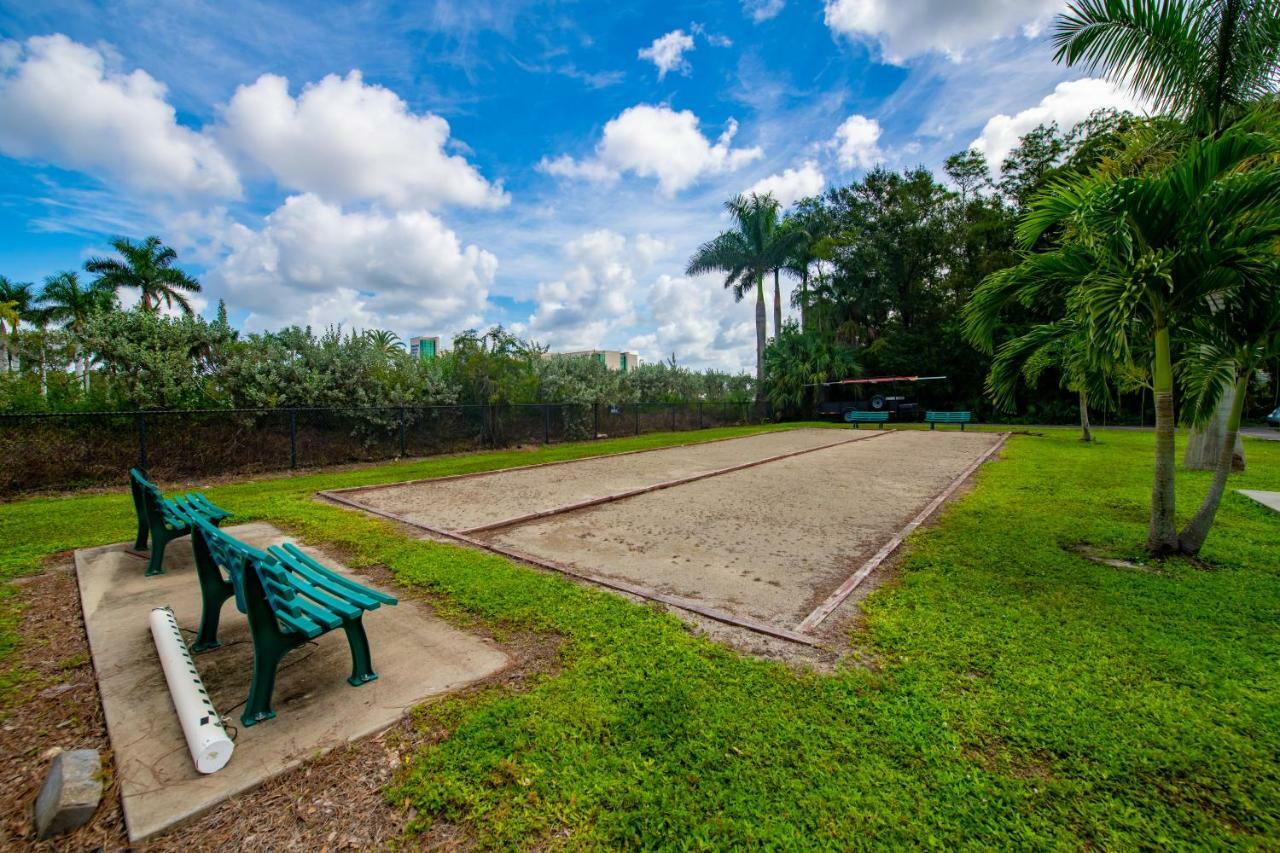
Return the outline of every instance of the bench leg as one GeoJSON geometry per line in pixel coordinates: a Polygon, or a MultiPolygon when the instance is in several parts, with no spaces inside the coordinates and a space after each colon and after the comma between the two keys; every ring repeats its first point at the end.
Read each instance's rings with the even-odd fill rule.
{"type": "Polygon", "coordinates": [[[936,429],[936,422],[930,422],[930,429],[932,430],[936,429]]]}
{"type": "Polygon", "coordinates": [[[138,523],[138,528],[134,546],[134,551],[145,551],[147,547],[149,535],[149,527],[147,521],[141,516],[139,516],[138,523]]]}
{"type": "Polygon", "coordinates": [[[151,549],[148,567],[145,576],[152,576],[164,574],[163,559],[165,548],[167,544],[167,538],[163,532],[152,530],[151,535],[151,549]]]}
{"type": "Polygon", "coordinates": [[[270,706],[279,663],[288,651],[288,647],[278,647],[273,643],[255,640],[253,670],[252,679],[248,697],[241,718],[242,725],[248,727],[275,717],[276,713],[270,706]]]}
{"type": "Polygon", "coordinates": [[[965,423],[961,422],[960,425],[961,431],[964,432],[965,430],[965,423]]]}
{"type": "Polygon", "coordinates": [[[884,427],[884,422],[880,422],[877,427],[882,430],[886,427],[884,427]]]}
{"type": "Polygon", "coordinates": [[[358,686],[377,679],[377,674],[373,671],[370,652],[367,637],[363,627],[362,616],[342,622],[349,643],[352,659],[352,674],[347,681],[353,686],[358,686]]]}
{"type": "Polygon", "coordinates": [[[193,654],[219,648],[221,644],[217,637],[220,620],[220,612],[225,601],[234,594],[229,584],[222,588],[211,589],[202,577],[202,616],[198,635],[191,647],[193,654]]]}

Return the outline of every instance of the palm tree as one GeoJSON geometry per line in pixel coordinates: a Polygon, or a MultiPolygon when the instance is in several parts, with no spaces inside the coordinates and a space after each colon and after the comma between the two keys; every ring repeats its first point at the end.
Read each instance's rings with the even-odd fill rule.
{"type": "MultiPolygon", "coordinates": [[[[1017,289],[1025,305],[1063,296],[1063,283],[1075,283],[1091,346],[1101,357],[1118,364],[1130,363],[1135,349],[1150,344],[1153,364],[1151,372],[1156,408],[1156,464],[1147,548],[1156,555],[1178,550],[1174,490],[1174,380],[1171,335],[1210,313],[1211,300],[1223,301],[1250,287],[1269,293],[1275,268],[1275,245],[1280,236],[1280,166],[1258,166],[1259,159],[1280,152],[1277,135],[1255,132],[1248,123],[1237,124],[1217,136],[1194,142],[1168,167],[1136,176],[1117,177],[1106,172],[1067,174],[1055,180],[1034,202],[1018,228],[1018,240],[1028,252],[1048,235],[1060,235],[1046,250],[1030,256],[1005,276],[1004,286],[1017,289]]],[[[973,321],[995,325],[997,318],[989,314],[973,321]]]]}
{"type": "Polygon", "coordinates": [[[110,244],[123,259],[95,257],[84,263],[85,270],[98,276],[96,283],[117,292],[122,288],[137,288],[141,294],[140,303],[143,311],[157,311],[162,301],[171,308],[176,304],[185,314],[192,314],[192,309],[185,294],[199,293],[202,287],[197,280],[173,265],[178,257],[174,249],[163,244],[158,236],[149,236],[139,243],[122,237],[113,239],[110,244]]]}
{"type": "Polygon", "coordinates": [[[1090,345],[1087,317],[1081,303],[1080,280],[1069,275],[1057,280],[1058,288],[1067,293],[1061,319],[1039,324],[996,347],[994,343],[995,324],[990,322],[1008,302],[1038,296],[1037,285],[1027,288],[1028,280],[1046,285],[1045,292],[1054,290],[1053,282],[1041,276],[1056,274],[1051,265],[1035,265],[1043,256],[1032,256],[1025,264],[991,274],[976,290],[963,312],[965,336],[979,351],[995,355],[986,381],[986,390],[996,407],[1005,411],[1014,411],[1015,393],[1020,377],[1033,387],[1047,369],[1056,368],[1060,371],[1062,387],[1077,394],[1082,442],[1093,442],[1089,414],[1090,403],[1110,406],[1112,382],[1120,385],[1120,390],[1131,390],[1139,386],[1134,371],[1126,371],[1123,366],[1109,362],[1090,345]]]}
{"type": "MultiPolygon", "coordinates": [[[[46,322],[60,323],[63,329],[72,334],[72,357],[74,361],[78,347],[76,338],[82,331],[89,318],[110,309],[115,301],[114,289],[97,281],[87,287],[81,286],[77,272],[67,271],[46,278],[39,300],[42,313],[46,322]]],[[[82,361],[82,381],[87,392],[89,387],[90,367],[90,355],[85,351],[82,361]]]]}
{"type": "MultiPolygon", "coordinates": [[[[690,259],[685,275],[697,275],[709,272],[721,272],[725,274],[724,286],[732,291],[736,301],[741,301],[752,286],[756,288],[756,355],[757,399],[762,398],[764,379],[764,351],[767,337],[764,277],[768,272],[775,272],[775,297],[778,293],[777,272],[783,265],[796,236],[782,234],[779,225],[779,205],[770,194],[759,195],[754,193],[749,196],[737,196],[724,204],[735,224],[735,230],[726,231],[698,248],[690,259]]],[[[775,325],[779,324],[780,306],[775,303],[775,325]]]]}
{"type": "Polygon", "coordinates": [[[404,344],[395,332],[387,330],[369,330],[364,333],[371,346],[388,361],[404,354],[404,344]]]}
{"type": "Polygon", "coordinates": [[[27,318],[33,298],[33,284],[15,282],[0,274],[0,304],[9,305],[9,313],[5,313],[7,318],[12,315],[13,319],[6,319],[4,323],[0,323],[0,354],[2,358],[5,372],[13,372],[12,352],[9,346],[9,336],[16,333],[20,322],[27,318]],[[4,331],[6,323],[9,328],[8,332],[4,331]]]}
{"type": "MultiPolygon", "coordinates": [[[[0,352],[4,355],[7,366],[9,361],[9,352],[8,339],[10,335],[16,333],[20,321],[19,304],[16,300],[0,301],[0,352]]],[[[7,367],[6,372],[10,371],[12,367],[7,367]]]]}
{"type": "MultiPolygon", "coordinates": [[[[1280,4],[1273,0],[1077,0],[1054,22],[1055,59],[1070,66],[1079,64],[1124,84],[1134,94],[1149,101],[1157,111],[1184,119],[1194,135],[1217,134],[1247,112],[1250,105],[1276,91],[1280,61],[1280,4]]],[[[1188,467],[1207,468],[1215,466],[1218,455],[1213,437],[1222,437],[1232,402],[1224,397],[1211,430],[1194,430],[1185,456],[1188,467]]]]}
{"type": "Polygon", "coordinates": [[[800,331],[808,330],[809,282],[813,265],[823,259],[820,250],[821,241],[829,235],[831,226],[829,213],[819,204],[809,204],[817,199],[807,199],[802,201],[795,212],[784,217],[782,227],[785,232],[800,232],[782,269],[799,280],[801,285],[799,292],[793,295],[793,301],[797,302],[801,313],[800,331]]]}
{"type": "Polygon", "coordinates": [[[1280,5],[1273,0],[1076,0],[1054,23],[1055,60],[1073,66],[1078,64],[1121,82],[1136,95],[1151,102],[1156,111],[1182,118],[1199,134],[1217,134],[1247,112],[1251,104],[1277,90],[1276,68],[1280,63],[1280,5]]]}
{"type": "Polygon", "coordinates": [[[1216,415],[1218,397],[1231,400],[1225,433],[1219,446],[1212,484],[1198,510],[1178,534],[1179,549],[1186,554],[1198,554],[1214,519],[1232,467],[1232,457],[1251,376],[1270,358],[1280,355],[1280,258],[1273,258],[1268,286],[1230,289],[1213,296],[1214,315],[1200,318],[1195,331],[1198,345],[1191,348],[1179,368],[1185,393],[1183,403],[1184,417],[1192,423],[1203,423],[1216,415]],[[1231,393],[1223,394],[1223,387],[1229,388],[1231,393]]]}

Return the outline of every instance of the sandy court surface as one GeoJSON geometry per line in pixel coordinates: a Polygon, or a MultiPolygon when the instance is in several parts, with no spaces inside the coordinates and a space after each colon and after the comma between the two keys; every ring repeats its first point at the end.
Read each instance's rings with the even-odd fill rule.
{"type": "Polygon", "coordinates": [[[859,441],[635,497],[486,534],[479,537],[538,557],[565,562],[587,573],[625,580],[776,625],[795,625],[1001,437],[997,434],[953,431],[897,431],[870,441],[859,441]]]}
{"type": "Polygon", "coordinates": [[[359,492],[355,497],[361,504],[401,516],[409,520],[449,530],[458,530],[711,471],[790,452],[833,444],[856,437],[850,430],[798,429],[754,435],[735,439],[620,456],[587,459],[567,464],[493,473],[470,478],[399,485],[359,492]]]}

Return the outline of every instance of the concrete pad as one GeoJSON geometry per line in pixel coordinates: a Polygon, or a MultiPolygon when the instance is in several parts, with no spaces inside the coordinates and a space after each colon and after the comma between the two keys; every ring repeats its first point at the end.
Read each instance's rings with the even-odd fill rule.
{"type": "MultiPolygon", "coordinates": [[[[252,666],[252,647],[246,619],[230,601],[222,608],[221,648],[196,656],[197,667],[217,711],[236,727],[235,750],[228,766],[206,777],[196,771],[179,724],[150,633],[148,618],[151,608],[169,605],[190,641],[199,626],[200,594],[189,540],[182,539],[168,546],[164,576],[144,577],[146,562],[125,552],[125,543],[77,551],[75,558],[84,616],[115,761],[130,842],[144,840],[328,749],[385,729],[422,700],[448,693],[505,668],[509,658],[492,643],[457,630],[409,600],[368,613],[364,620],[379,680],[354,689],[346,683],[351,660],[343,631],[331,632],[289,654],[280,668],[274,701],[278,717],[247,729],[239,724],[239,713],[247,696],[252,666]]],[[[287,540],[281,532],[266,523],[227,527],[230,534],[260,549],[287,540]]],[[[313,549],[304,549],[338,572],[367,583],[340,564],[313,549]]]]}
{"type": "Polygon", "coordinates": [[[1241,494],[1249,498],[1280,514],[1280,492],[1274,492],[1250,490],[1236,490],[1241,494]]]}

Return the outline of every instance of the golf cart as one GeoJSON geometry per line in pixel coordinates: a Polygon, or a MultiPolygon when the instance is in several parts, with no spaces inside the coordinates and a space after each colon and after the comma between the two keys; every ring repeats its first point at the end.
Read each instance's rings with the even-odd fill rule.
{"type": "Polygon", "coordinates": [[[1266,422],[1268,426],[1280,428],[1280,408],[1277,408],[1266,417],[1266,422]]]}
{"type": "Polygon", "coordinates": [[[889,377],[856,378],[820,383],[816,413],[820,417],[842,418],[849,411],[887,413],[888,420],[897,422],[918,420],[921,412],[920,405],[906,394],[912,384],[923,381],[944,380],[945,376],[893,376],[889,377]]]}

